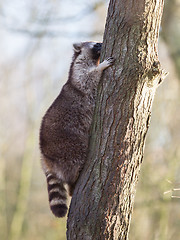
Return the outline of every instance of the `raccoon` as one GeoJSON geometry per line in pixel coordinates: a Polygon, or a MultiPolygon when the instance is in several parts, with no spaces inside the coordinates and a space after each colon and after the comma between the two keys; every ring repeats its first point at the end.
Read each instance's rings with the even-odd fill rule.
{"type": "Polygon", "coordinates": [[[105,69],[112,65],[114,60],[111,56],[99,64],[101,47],[102,43],[91,42],[73,43],[74,53],[70,67],[68,80],[55,100],[49,108],[43,118],[40,129],[40,146],[42,167],[47,179],[47,185],[49,197],[49,202],[51,210],[56,217],[62,217],[66,215],[68,209],[66,202],[68,194],[72,196],[74,188],[80,172],[83,167],[87,157],[87,153],[90,134],[90,130],[97,92],[97,86],[103,71],[105,69]],[[67,192],[65,185],[69,186],[67,192]]]}

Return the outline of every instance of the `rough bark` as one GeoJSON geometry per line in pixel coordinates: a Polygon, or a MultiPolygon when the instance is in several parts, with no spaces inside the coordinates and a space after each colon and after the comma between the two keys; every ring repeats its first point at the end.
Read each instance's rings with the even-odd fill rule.
{"type": "Polygon", "coordinates": [[[164,77],[164,74],[158,61],[157,46],[159,28],[162,14],[163,4],[163,0],[111,0],[109,6],[104,37],[101,60],[109,56],[113,56],[116,60],[114,66],[105,71],[100,84],[92,131],[92,135],[90,143],[88,160],[78,181],[72,200],[68,217],[67,234],[67,239],[72,240],[118,239],[123,240],[128,238],[128,233],[132,211],[136,186],[143,157],[143,152],[146,134],[149,126],[152,104],[155,92],[157,87],[164,77]]]}

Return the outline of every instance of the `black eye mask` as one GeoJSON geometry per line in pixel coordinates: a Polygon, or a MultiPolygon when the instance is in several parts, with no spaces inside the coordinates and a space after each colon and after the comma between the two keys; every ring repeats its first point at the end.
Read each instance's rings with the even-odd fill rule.
{"type": "Polygon", "coordinates": [[[93,47],[92,51],[92,55],[93,59],[98,60],[100,56],[101,49],[102,45],[102,43],[96,43],[93,47]]]}

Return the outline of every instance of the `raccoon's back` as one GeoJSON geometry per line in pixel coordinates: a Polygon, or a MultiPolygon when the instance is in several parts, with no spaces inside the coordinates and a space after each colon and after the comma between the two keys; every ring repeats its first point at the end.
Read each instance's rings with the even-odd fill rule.
{"type": "Polygon", "coordinates": [[[56,99],[47,111],[42,121],[40,131],[40,148],[43,155],[53,158],[59,158],[65,159],[69,152],[74,152],[74,156],[78,156],[81,151],[85,152],[88,145],[89,135],[89,131],[92,120],[92,111],[90,111],[88,107],[84,109],[84,104],[81,96],[80,96],[74,92],[68,92],[63,89],[59,96],[56,99]]]}

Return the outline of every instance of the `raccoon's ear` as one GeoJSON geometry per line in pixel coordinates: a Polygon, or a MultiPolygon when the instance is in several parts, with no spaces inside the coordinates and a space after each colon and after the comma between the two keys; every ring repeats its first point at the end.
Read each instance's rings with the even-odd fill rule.
{"type": "Polygon", "coordinates": [[[73,46],[75,52],[79,53],[81,51],[82,43],[74,43],[73,46]]]}

